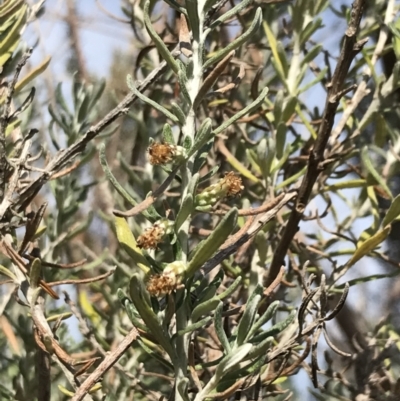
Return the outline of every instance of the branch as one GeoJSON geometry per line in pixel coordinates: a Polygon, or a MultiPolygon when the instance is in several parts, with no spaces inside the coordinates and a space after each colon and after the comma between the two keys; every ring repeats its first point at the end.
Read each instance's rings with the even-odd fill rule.
{"type": "Polygon", "coordinates": [[[71,401],[79,401],[83,400],[85,396],[90,390],[103,376],[118,360],[126,351],[136,339],[138,335],[136,328],[133,328],[125,337],[117,347],[117,348],[107,355],[105,358],[95,370],[82,384],[78,389],[75,394],[71,399],[71,401]]]}
{"type": "Polygon", "coordinates": [[[349,24],[346,31],[340,56],[331,82],[328,86],[328,91],[322,121],[315,144],[309,155],[307,170],[299,189],[299,193],[294,210],[292,212],[281,239],[276,249],[269,271],[267,279],[267,286],[271,284],[277,276],[279,272],[292,240],[298,229],[298,226],[310,197],[314,185],[322,170],[321,165],[324,159],[324,152],[333,128],[334,120],[341,96],[343,96],[343,89],[350,66],[354,58],[360,51],[367,40],[356,42],[356,36],[362,16],[365,0],[356,0],[353,4],[349,24]]]}

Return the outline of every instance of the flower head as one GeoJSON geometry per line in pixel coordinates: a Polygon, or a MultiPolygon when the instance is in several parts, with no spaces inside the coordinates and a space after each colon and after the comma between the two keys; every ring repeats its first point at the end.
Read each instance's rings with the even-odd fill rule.
{"type": "Polygon", "coordinates": [[[169,234],[171,230],[171,226],[172,222],[169,222],[166,218],[158,221],[152,226],[148,228],[139,236],[137,240],[137,244],[140,248],[149,249],[157,249],[158,245],[162,240],[165,235],[169,234]]]}
{"type": "Polygon", "coordinates": [[[185,151],[183,147],[174,145],[167,143],[158,143],[154,142],[149,146],[148,150],[149,160],[152,165],[161,165],[166,164],[172,162],[177,159],[185,156],[185,151]]]}
{"type": "Polygon", "coordinates": [[[240,195],[241,191],[245,188],[242,185],[242,181],[240,177],[236,175],[232,172],[229,172],[225,174],[225,176],[221,181],[221,186],[225,188],[226,188],[226,196],[231,197],[240,195]]]}
{"type": "Polygon", "coordinates": [[[181,261],[177,261],[167,265],[162,274],[153,275],[149,279],[147,285],[147,289],[150,294],[154,296],[160,296],[164,295],[169,294],[179,287],[181,284],[182,278],[182,274],[185,269],[185,265],[181,261]]]}
{"type": "Polygon", "coordinates": [[[153,143],[148,147],[149,160],[152,165],[156,165],[165,164],[169,162],[173,159],[174,153],[175,151],[174,146],[167,143],[153,143]]]}

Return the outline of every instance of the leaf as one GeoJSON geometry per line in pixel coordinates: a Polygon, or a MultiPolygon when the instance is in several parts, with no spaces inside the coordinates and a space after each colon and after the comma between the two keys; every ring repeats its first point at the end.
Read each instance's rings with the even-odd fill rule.
{"type": "Polygon", "coordinates": [[[366,146],[362,149],[361,154],[361,158],[364,165],[367,170],[385,191],[388,196],[393,200],[393,196],[385,181],[382,179],[382,175],[376,170],[369,156],[368,151],[368,147],[366,146]]]}
{"type": "Polygon", "coordinates": [[[249,105],[242,110],[237,113],[221,125],[221,126],[214,130],[214,135],[218,135],[219,134],[227,128],[245,115],[252,112],[260,106],[264,100],[268,93],[268,88],[264,88],[258,97],[249,105]]]}
{"type": "Polygon", "coordinates": [[[178,64],[160,36],[156,32],[154,29],[150,19],[150,0],[147,0],[144,5],[144,20],[145,26],[157,49],[160,53],[162,57],[167,63],[174,72],[174,73],[178,74],[179,70],[178,64]]]}
{"type": "Polygon", "coordinates": [[[137,89],[132,77],[129,73],[127,76],[127,84],[129,88],[138,98],[166,116],[166,117],[170,119],[174,122],[178,123],[180,119],[170,112],[165,108],[153,100],[149,98],[143,94],[137,89]]]}
{"type": "Polygon", "coordinates": [[[210,67],[212,65],[220,60],[233,50],[237,49],[243,44],[254,34],[258,31],[261,25],[262,19],[262,11],[259,6],[256,11],[254,19],[249,29],[236,39],[228,44],[226,47],[222,49],[204,63],[203,67],[203,71],[210,67]]]}
{"type": "Polygon", "coordinates": [[[143,272],[147,274],[150,270],[150,265],[149,263],[138,246],[136,241],[124,217],[115,217],[115,224],[118,241],[132,259],[138,266],[143,272]]]}
{"type": "Polygon", "coordinates": [[[258,330],[274,316],[278,307],[280,303],[279,301],[275,301],[270,305],[264,313],[251,328],[248,334],[247,339],[249,339],[254,335],[255,335],[258,330]]]}
{"type": "Polygon", "coordinates": [[[10,278],[14,283],[18,283],[18,279],[16,275],[7,268],[5,266],[1,265],[0,266],[0,274],[2,274],[10,278]]]}
{"type": "Polygon", "coordinates": [[[396,219],[399,217],[400,213],[400,195],[399,195],[395,197],[395,198],[392,202],[382,222],[382,227],[385,227],[390,224],[396,219]]]}
{"type": "Polygon", "coordinates": [[[38,66],[29,72],[26,76],[16,83],[15,88],[15,92],[13,93],[17,94],[28,84],[32,81],[43,72],[47,69],[48,65],[50,64],[51,58],[50,56],[47,56],[38,66]]]}
{"type": "Polygon", "coordinates": [[[112,173],[109,167],[106,158],[105,149],[105,145],[106,144],[102,143],[99,148],[99,158],[101,166],[106,176],[111,183],[120,195],[133,206],[137,205],[137,201],[131,197],[127,191],[119,184],[115,177],[112,173]]]}
{"type": "Polygon", "coordinates": [[[184,126],[186,121],[186,116],[185,114],[178,104],[174,102],[171,102],[171,108],[174,115],[178,118],[179,122],[182,126],[184,126]]]}
{"type": "Polygon", "coordinates": [[[264,30],[266,34],[268,43],[271,49],[272,54],[275,62],[274,65],[276,69],[276,70],[284,82],[286,82],[286,76],[284,72],[284,70],[278,51],[278,43],[274,34],[270,28],[266,20],[263,23],[264,30]]]}
{"type": "Polygon", "coordinates": [[[237,222],[238,212],[237,208],[232,208],[223,218],[218,225],[213,231],[196,249],[194,255],[188,264],[186,272],[188,277],[192,276],[219,248],[223,244],[235,227],[237,222]]]}
{"type": "Polygon", "coordinates": [[[164,142],[172,145],[175,145],[175,141],[173,136],[172,129],[170,125],[166,123],[163,128],[162,135],[162,137],[164,142]]]}
{"type": "Polygon", "coordinates": [[[144,288],[143,281],[138,274],[134,274],[130,281],[130,294],[132,301],[141,317],[153,336],[174,361],[174,351],[172,347],[168,333],[164,329],[161,325],[156,315],[151,308],[148,298],[149,298],[148,294],[144,288]]]}
{"type": "Polygon", "coordinates": [[[275,325],[254,337],[251,340],[252,343],[256,344],[271,336],[274,337],[280,333],[288,327],[293,321],[296,315],[296,310],[292,310],[287,318],[284,320],[275,324],[275,325]]]}
{"type": "Polygon", "coordinates": [[[4,65],[8,60],[11,56],[13,52],[19,44],[20,37],[20,33],[22,29],[26,22],[27,16],[27,11],[28,7],[25,3],[17,12],[15,15],[17,19],[13,24],[11,28],[7,33],[5,37],[1,40],[0,45],[0,67],[4,65]]]}
{"type": "Polygon", "coordinates": [[[231,295],[239,286],[242,281],[242,276],[240,276],[235,279],[235,280],[225,291],[218,295],[218,298],[221,300],[231,295]]]}
{"type": "Polygon", "coordinates": [[[195,322],[202,316],[216,309],[216,308],[219,304],[221,302],[219,298],[215,296],[215,297],[212,298],[196,306],[193,311],[191,315],[191,320],[195,322]]]}
{"type": "Polygon", "coordinates": [[[351,259],[347,262],[347,266],[349,267],[355,264],[359,260],[363,257],[367,255],[385,240],[388,236],[390,232],[391,228],[390,226],[386,226],[386,227],[380,230],[372,236],[360,244],[355,251],[351,259]]]}
{"type": "Polygon", "coordinates": [[[246,341],[248,333],[252,329],[258,308],[259,303],[261,299],[261,295],[258,294],[252,298],[247,302],[245,310],[241,319],[240,320],[237,331],[237,337],[235,343],[236,346],[240,346],[246,341]]]}
{"type": "Polygon", "coordinates": [[[230,344],[223,327],[223,320],[222,315],[223,307],[223,303],[222,304],[221,300],[215,310],[214,321],[215,330],[218,337],[225,352],[225,353],[229,354],[231,352],[231,348],[230,344]]]}
{"type": "Polygon", "coordinates": [[[210,322],[212,318],[211,316],[208,316],[188,326],[184,329],[180,330],[177,334],[180,336],[181,336],[187,333],[191,333],[198,329],[203,328],[210,322]]]}
{"type": "Polygon", "coordinates": [[[202,147],[211,139],[212,135],[212,121],[210,118],[206,118],[203,122],[198,130],[194,139],[194,143],[188,154],[188,158],[192,156],[195,153],[202,147]]]}
{"type": "Polygon", "coordinates": [[[248,343],[242,345],[233,352],[222,359],[222,361],[218,365],[215,374],[216,378],[219,379],[233,369],[237,368],[240,363],[248,354],[252,348],[252,344],[248,343]]]}
{"type": "Polygon", "coordinates": [[[194,200],[192,194],[188,194],[183,200],[175,221],[175,230],[178,232],[183,223],[185,222],[189,215],[193,212],[194,208],[194,200]]]}

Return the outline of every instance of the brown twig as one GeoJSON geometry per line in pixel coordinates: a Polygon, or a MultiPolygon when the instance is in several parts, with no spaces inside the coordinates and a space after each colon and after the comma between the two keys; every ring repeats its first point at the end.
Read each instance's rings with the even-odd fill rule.
{"type": "Polygon", "coordinates": [[[138,335],[136,328],[133,328],[125,337],[117,347],[113,351],[109,353],[96,369],[89,376],[82,384],[77,390],[75,394],[71,399],[71,401],[81,401],[90,390],[104,375],[118,360],[126,351],[136,339],[138,335]]]}
{"type": "Polygon", "coordinates": [[[181,165],[179,165],[174,168],[170,174],[160,186],[153,192],[151,196],[149,196],[143,201],[129,210],[125,212],[117,210],[113,210],[114,215],[121,217],[131,217],[138,214],[142,212],[154,203],[157,198],[162,195],[171,183],[179,169],[181,165]]]}
{"type": "Polygon", "coordinates": [[[77,284],[75,285],[91,283],[102,280],[110,276],[114,273],[116,268],[115,268],[101,275],[85,279],[68,279],[52,282],[46,284],[50,287],[67,284],[77,284]]]}
{"type": "Polygon", "coordinates": [[[279,272],[290,244],[297,230],[300,221],[310,197],[314,185],[321,172],[321,164],[324,160],[324,151],[330,137],[340,99],[343,93],[343,87],[351,64],[356,55],[360,52],[366,40],[356,42],[356,35],[361,21],[362,13],[364,8],[365,0],[356,0],[352,6],[351,17],[345,35],[341,52],[331,83],[329,84],[324,113],[315,144],[309,156],[307,170],[299,189],[299,193],[295,207],[291,214],[280,241],[275,251],[267,279],[267,285],[273,282],[279,272]]]}

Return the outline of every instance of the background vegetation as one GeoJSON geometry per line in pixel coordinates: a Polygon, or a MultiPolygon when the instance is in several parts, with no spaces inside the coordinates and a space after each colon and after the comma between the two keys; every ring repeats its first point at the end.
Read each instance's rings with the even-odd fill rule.
{"type": "Polygon", "coordinates": [[[291,400],[398,400],[400,396],[400,298],[398,241],[400,237],[400,133],[399,129],[400,47],[399,2],[394,0],[355,0],[353,4],[322,0],[213,1],[209,0],[121,1],[121,17],[110,13],[107,2],[94,4],[110,19],[110,26],[130,26],[131,38],[114,55],[110,70],[94,77],[86,62],[81,30],[91,24],[79,18],[79,7],[71,0],[60,10],[42,1],[0,0],[0,400],[13,400],[291,400]],[[52,55],[36,60],[44,40],[39,28],[48,14],[65,21],[69,57],[61,77],[51,73],[52,55]]]}

